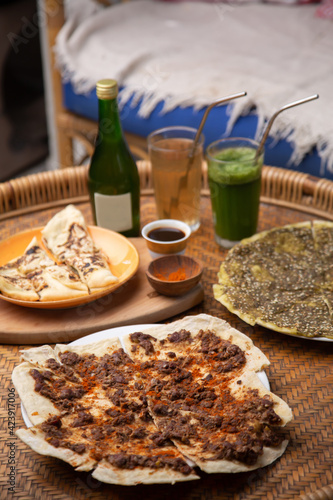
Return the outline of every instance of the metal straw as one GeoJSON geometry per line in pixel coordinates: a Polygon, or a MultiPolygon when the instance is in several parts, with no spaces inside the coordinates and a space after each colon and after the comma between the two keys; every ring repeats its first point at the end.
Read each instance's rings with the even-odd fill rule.
{"type": "Polygon", "coordinates": [[[202,130],[208,116],[208,115],[212,108],[216,106],[224,103],[230,100],[232,100],[247,95],[246,91],[235,94],[233,94],[229,96],[222,98],[219,99],[210,104],[207,108],[203,116],[196,134],[194,141],[193,147],[189,155],[191,159],[194,155],[202,130]]]}
{"type": "Polygon", "coordinates": [[[262,151],[270,130],[276,117],[283,111],[290,108],[319,98],[319,94],[315,94],[306,98],[293,102],[284,106],[275,113],[273,115],[269,121],[259,145],[256,154],[255,158],[255,162],[256,162],[262,151]]]}
{"type": "Polygon", "coordinates": [[[178,199],[179,199],[180,191],[187,186],[188,176],[194,157],[196,148],[204,125],[208,115],[212,108],[216,106],[224,103],[231,100],[247,95],[246,91],[235,94],[222,98],[215,101],[208,106],[203,116],[196,134],[194,141],[193,146],[189,154],[189,159],[186,170],[185,174],[180,178],[177,192],[177,196],[170,198],[169,213],[168,217],[171,217],[171,211],[173,206],[177,205],[178,199]]]}

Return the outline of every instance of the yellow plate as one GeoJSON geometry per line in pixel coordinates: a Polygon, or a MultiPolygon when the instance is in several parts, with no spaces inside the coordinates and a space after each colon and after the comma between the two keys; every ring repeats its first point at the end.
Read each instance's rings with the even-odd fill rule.
{"type": "MultiPolygon", "coordinates": [[[[110,268],[113,274],[120,279],[118,282],[88,295],[71,299],[55,301],[27,301],[10,298],[0,293],[0,298],[11,303],[32,308],[43,308],[47,309],[68,308],[82,305],[93,301],[108,294],[118,288],[131,278],[137,271],[139,264],[139,256],[137,251],[133,244],[125,237],[116,232],[95,226],[88,226],[88,230],[96,246],[104,251],[110,262],[110,268]]],[[[43,228],[42,227],[22,232],[0,242],[0,267],[11,260],[22,255],[34,236],[41,244],[41,232],[43,228]]]]}

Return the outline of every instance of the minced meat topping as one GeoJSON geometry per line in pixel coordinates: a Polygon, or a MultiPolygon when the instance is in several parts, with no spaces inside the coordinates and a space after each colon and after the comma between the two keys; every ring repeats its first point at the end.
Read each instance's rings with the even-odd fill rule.
{"type": "Polygon", "coordinates": [[[264,446],[278,446],[283,439],[276,429],[281,423],[280,417],[275,413],[273,400],[239,384],[237,395],[230,391],[230,381],[239,381],[246,365],[245,353],[240,347],[208,330],[202,330],[194,338],[189,331],[182,330],[173,333],[163,340],[137,332],[129,336],[132,343],[136,348],[129,357],[122,349],[98,357],[93,354],[81,355],[67,351],[59,355],[60,363],[52,358],[46,362],[46,369],[34,368],[29,372],[35,381],[35,391],[52,401],[59,414],[52,416],[40,426],[45,435],[45,439],[54,447],[64,447],[98,461],[105,459],[111,464],[124,469],[139,467],[159,468],[166,467],[186,475],[194,471],[173,444],[195,448],[202,460],[235,460],[252,466],[262,453],[264,446]],[[142,360],[140,354],[149,355],[149,359],[142,360]]]}

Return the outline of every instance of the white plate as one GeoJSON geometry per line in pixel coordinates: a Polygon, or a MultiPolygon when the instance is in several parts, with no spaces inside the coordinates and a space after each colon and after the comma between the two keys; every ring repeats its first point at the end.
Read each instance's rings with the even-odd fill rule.
{"type": "MultiPolygon", "coordinates": [[[[133,333],[137,331],[141,331],[145,330],[149,328],[158,326],[158,324],[141,324],[139,325],[130,325],[108,329],[91,334],[76,340],[70,343],[69,345],[83,345],[88,344],[93,342],[97,342],[109,338],[118,337],[122,344],[122,337],[128,334],[133,333]]],[[[260,380],[267,390],[270,390],[270,386],[269,381],[265,372],[261,371],[256,373],[260,380]]],[[[27,414],[25,409],[21,403],[21,411],[23,419],[27,427],[32,427],[33,425],[30,421],[27,414]]]]}
{"type": "MultiPolygon", "coordinates": [[[[322,337],[308,337],[301,335],[291,334],[284,332],[279,332],[277,333],[282,333],[288,336],[290,336],[296,338],[300,338],[308,340],[320,341],[329,342],[333,342],[333,340],[332,338],[322,337]]],[[[265,328],[267,328],[266,326],[265,328]]],[[[277,331],[276,329],[275,331],[277,331]]]]}

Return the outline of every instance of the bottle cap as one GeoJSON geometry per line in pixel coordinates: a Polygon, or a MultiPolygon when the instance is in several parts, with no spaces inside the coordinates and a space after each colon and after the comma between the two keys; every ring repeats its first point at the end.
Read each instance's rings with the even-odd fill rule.
{"type": "Polygon", "coordinates": [[[96,84],[96,93],[98,98],[101,99],[113,99],[117,97],[118,93],[118,88],[117,81],[113,79],[101,79],[103,80],[99,80],[96,84]]]}

